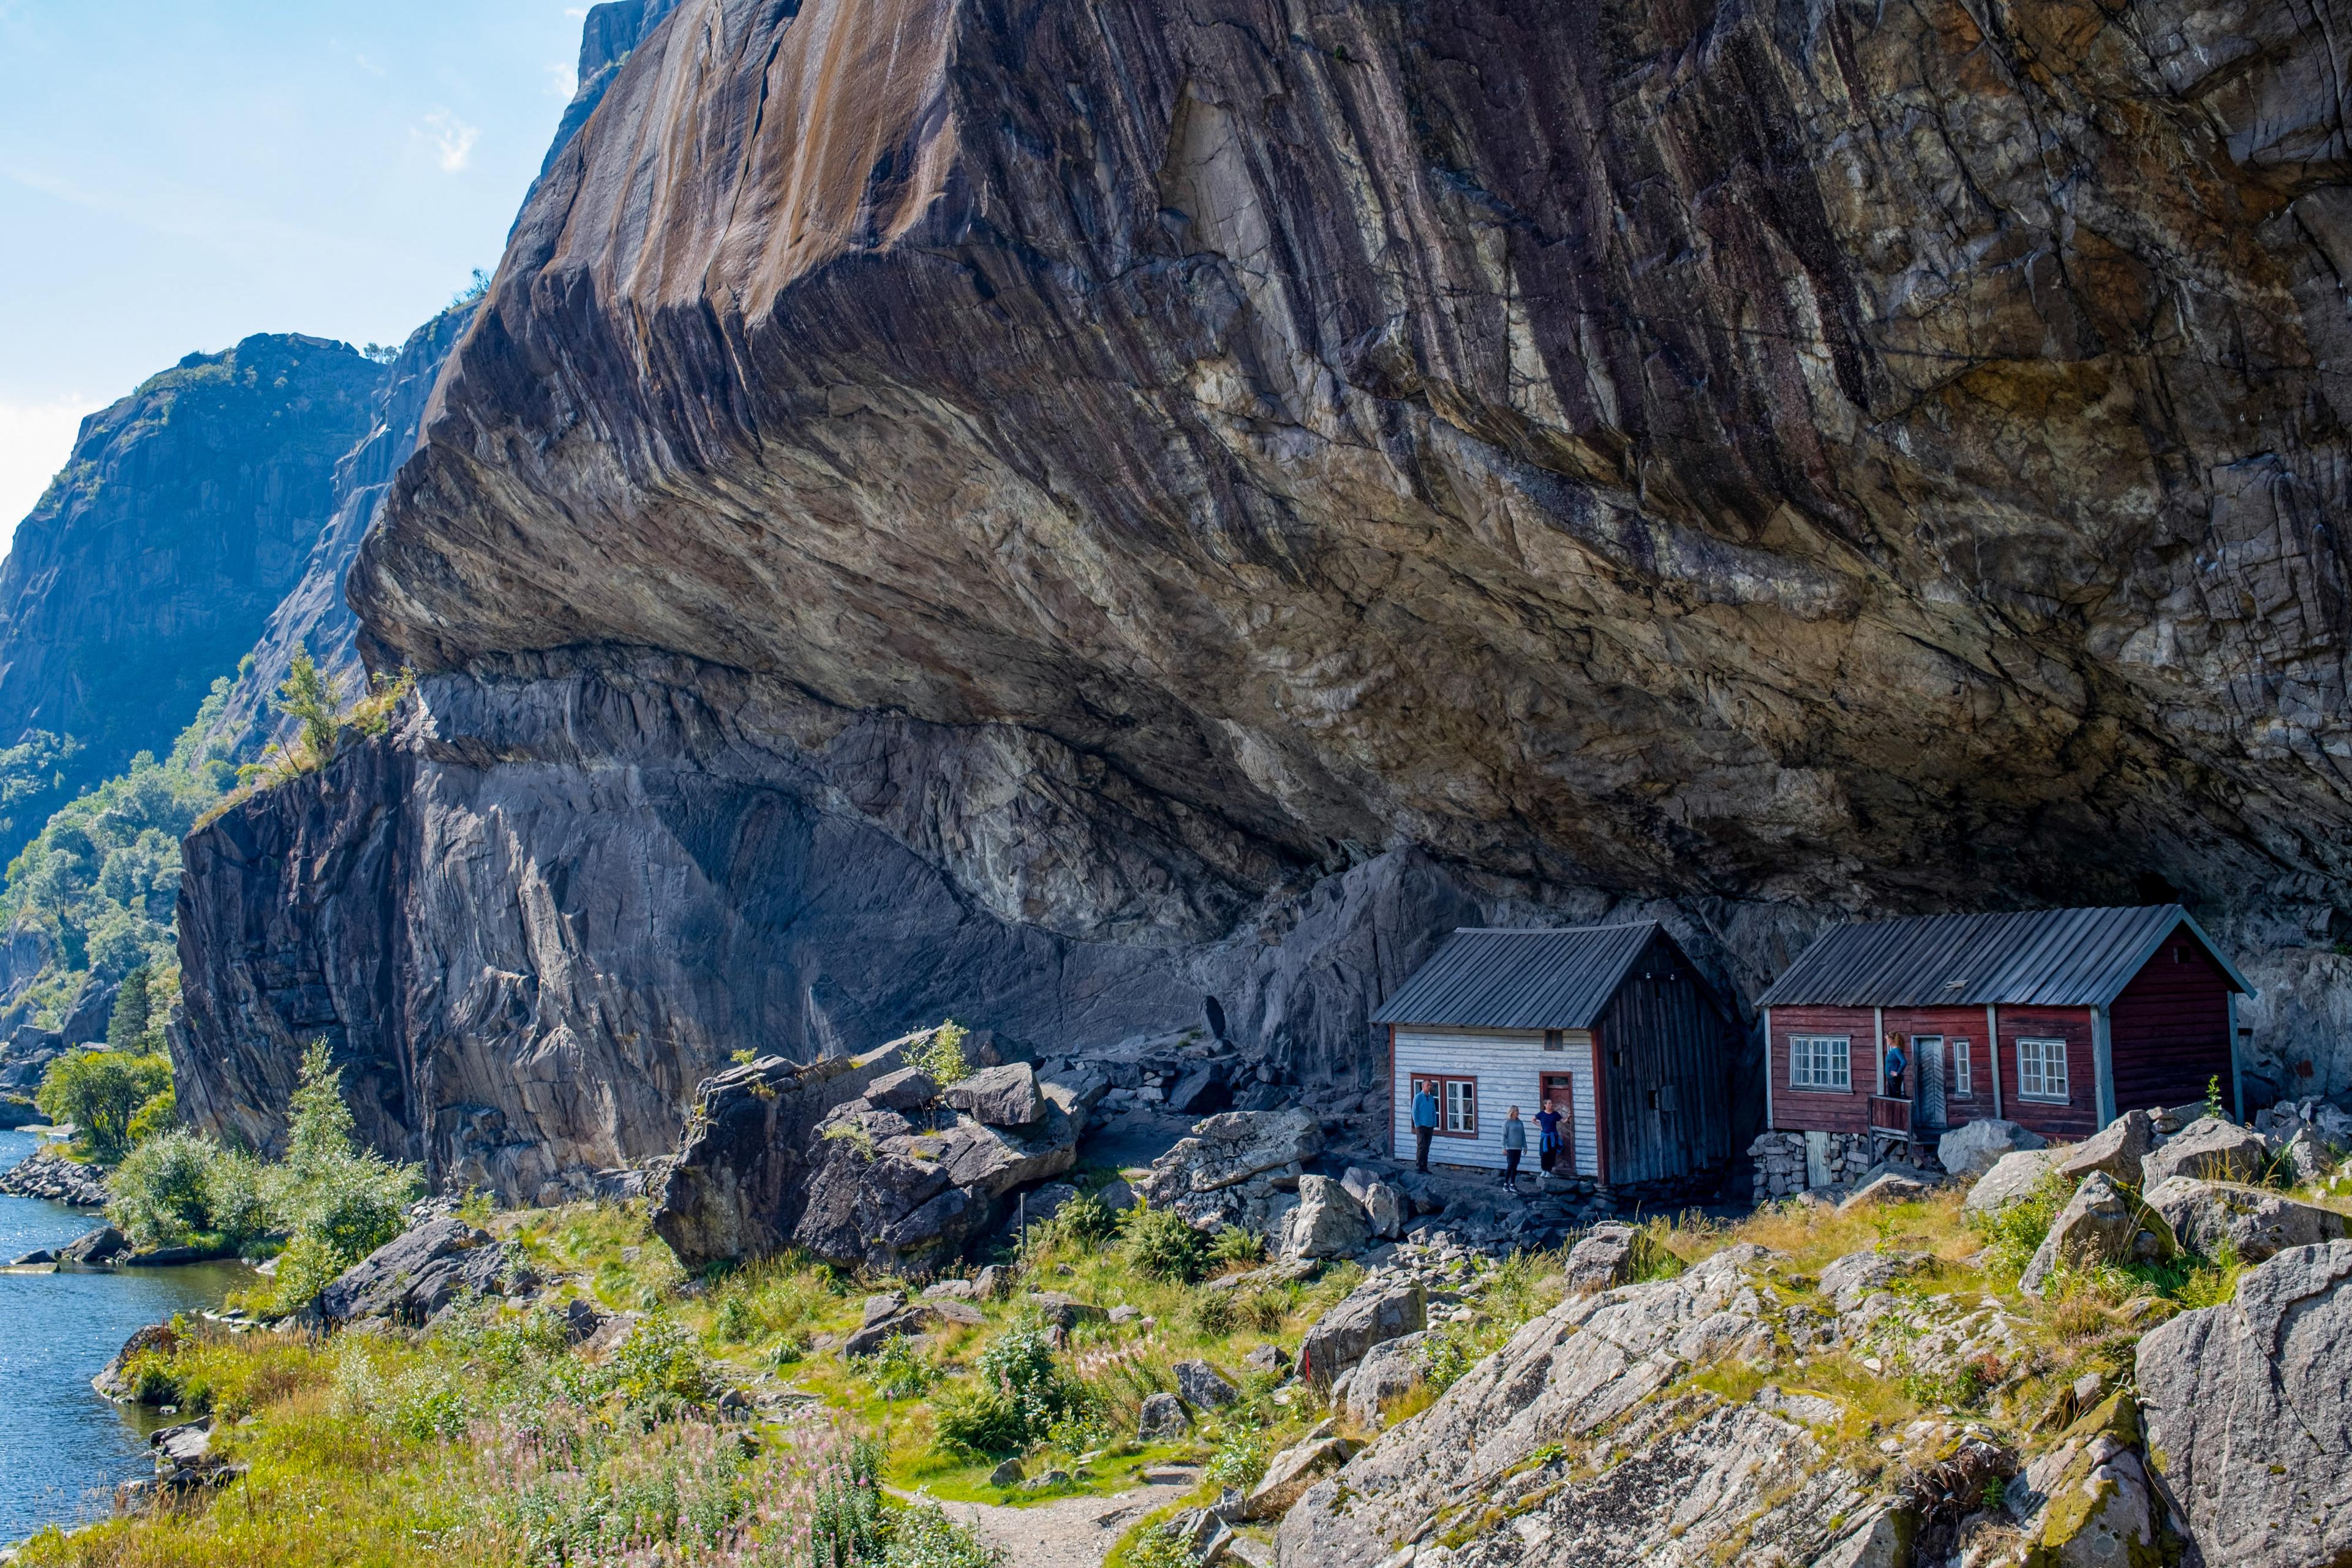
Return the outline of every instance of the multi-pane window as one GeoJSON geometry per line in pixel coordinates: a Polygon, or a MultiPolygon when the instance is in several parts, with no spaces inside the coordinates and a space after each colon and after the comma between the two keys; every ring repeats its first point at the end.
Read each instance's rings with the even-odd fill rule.
{"type": "Polygon", "coordinates": [[[1792,1036],[1790,1040],[1790,1084],[1792,1088],[1841,1091],[1851,1091],[1851,1037],[1792,1036]]]}
{"type": "Polygon", "coordinates": [[[1444,1127],[1450,1133],[1476,1135],[1476,1082],[1470,1079],[1449,1079],[1444,1080],[1444,1127]]]}
{"type": "Polygon", "coordinates": [[[2057,1039],[2020,1039],[2016,1042],[2019,1066],[2019,1092],[2021,1099],[2066,1102],[2069,1099],[2065,1041],[2057,1039]]]}
{"type": "Polygon", "coordinates": [[[1954,1037],[1950,1043],[1953,1055],[1955,1097],[1972,1097],[1972,1061],[1969,1042],[1966,1037],[1954,1037]]]}
{"type": "Polygon", "coordinates": [[[1436,1131],[1442,1134],[1474,1137],[1477,1134],[1477,1093],[1475,1078],[1431,1075],[1413,1078],[1413,1089],[1416,1096],[1425,1090],[1438,1102],[1438,1120],[1436,1131]]]}

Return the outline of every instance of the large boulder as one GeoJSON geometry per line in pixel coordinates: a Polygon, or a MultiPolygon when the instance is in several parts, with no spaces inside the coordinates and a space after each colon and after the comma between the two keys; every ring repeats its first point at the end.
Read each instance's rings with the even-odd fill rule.
{"type": "Polygon", "coordinates": [[[1370,1244],[1374,1234],[1370,1216],[1339,1182],[1322,1176],[1306,1175],[1299,1178],[1297,1205],[1286,1214],[1279,1238],[1278,1256],[1286,1260],[1348,1258],[1370,1244]]]}
{"type": "Polygon", "coordinates": [[[1231,1404],[1239,1397],[1239,1390],[1209,1363],[1198,1359],[1176,1363],[1171,1369],[1179,1394],[1187,1405],[1196,1409],[1217,1409],[1231,1404]]]}
{"type": "Polygon", "coordinates": [[[823,1162],[815,1130],[835,1108],[856,1099],[876,1078],[899,1067],[898,1042],[865,1058],[827,1058],[803,1067],[776,1057],[762,1058],[709,1079],[699,1086],[677,1152],[649,1184],[656,1195],[652,1226],[690,1271],[721,1261],[744,1261],[772,1256],[790,1246],[806,1207],[815,1170],[823,1162]]]}
{"type": "Polygon", "coordinates": [[[2261,1134],[2215,1115],[2199,1119],[2142,1160],[2143,1184],[2151,1187],[2178,1175],[2204,1180],[2242,1182],[2259,1181],[2271,1157],[2270,1144],[2261,1134]]]}
{"type": "Polygon", "coordinates": [[[2119,1183],[2135,1188],[2142,1184],[2142,1159],[2156,1147],[2156,1135],[2152,1121],[2147,1110],[2127,1111],[2094,1136],[2078,1144],[2059,1150],[2052,1168],[2071,1180],[2078,1180],[2096,1171],[2105,1173],[2119,1183]]]}
{"type": "Polygon", "coordinates": [[[1341,1436],[1311,1437],[1275,1456],[1261,1479],[1246,1494],[1242,1508],[1243,1517],[1255,1521],[1281,1517],[1320,1477],[1342,1467],[1359,1449],[1358,1444],[1341,1436]]]}
{"type": "Polygon", "coordinates": [[[1401,1190],[1386,1182],[1375,1182],[1368,1187],[1361,1200],[1374,1237],[1385,1240],[1392,1240],[1402,1237],[1410,1216],[1410,1203],[1401,1190]]]}
{"type": "Polygon", "coordinates": [[[2027,1561],[2037,1568],[2150,1568],[2164,1560],[2159,1527],[2160,1509],[2137,1446],[2141,1439],[2137,1409],[2129,1396],[2117,1393],[2081,1417],[2007,1486],[2007,1502],[2024,1525],[2029,1542],[2027,1561]]]}
{"type": "Polygon", "coordinates": [[[1632,1226],[1607,1221],[1594,1226],[1571,1247],[1565,1263],[1565,1277],[1570,1292],[1582,1294],[1610,1289],[1626,1281],[1633,1268],[1638,1232],[1632,1226]]]}
{"type": "Polygon", "coordinates": [[[1427,1329],[1427,1299],[1425,1288],[1417,1281],[1377,1279],[1360,1286],[1323,1315],[1304,1337],[1298,1355],[1298,1372],[1320,1384],[1328,1386],[1357,1365],[1375,1345],[1427,1329]]]}
{"type": "Polygon", "coordinates": [[[1263,1172],[1278,1171],[1316,1157],[1323,1149],[1323,1136],[1318,1117],[1303,1108],[1294,1107],[1278,1111],[1232,1111],[1206,1118],[1155,1163],[1138,1188],[1155,1207],[1179,1206],[1181,1199],[1236,1185],[1263,1172]]]}
{"type": "Polygon", "coordinates": [[[527,1265],[488,1234],[452,1215],[427,1220],[370,1254],[325,1288],[317,1301],[320,1313],[331,1327],[376,1319],[408,1326],[424,1326],[439,1317],[469,1293],[480,1296],[521,1294],[538,1284],[527,1265]]]}
{"type": "Polygon", "coordinates": [[[947,1104],[991,1128],[1027,1129],[1045,1118],[1050,1103],[1041,1091],[1034,1068],[1024,1061],[986,1068],[949,1086],[940,1094],[947,1104]]]}
{"type": "Polygon", "coordinates": [[[1971,1215],[1988,1214],[2030,1196],[2049,1176],[2059,1152],[2041,1149],[2016,1152],[2001,1157],[1974,1183],[1963,1202],[1963,1212],[1971,1215]]]}
{"type": "Polygon", "coordinates": [[[1893,1283],[1917,1270],[1927,1260],[1924,1253],[1867,1249],[1843,1256],[1823,1268],[1818,1281],[1819,1290],[1841,1314],[1854,1311],[1868,1296],[1889,1288],[1893,1283]]]}
{"type": "Polygon", "coordinates": [[[2237,1568],[2298,1568],[2352,1561],[2352,1239],[2285,1249],[2241,1277],[2234,1301],[2182,1314],[2143,1336],[2137,1352],[2136,1370],[2149,1455],[2206,1563],[2237,1568]]]}
{"type": "Polygon", "coordinates": [[[2151,1187],[2144,1196],[2147,1205],[2165,1219],[2179,1243],[2210,1258],[2226,1241],[2243,1263],[2258,1263],[2288,1247],[2314,1245],[2344,1237],[2348,1233],[2344,1215],[2257,1187],[2177,1176],[2151,1187]]]}
{"type": "Polygon", "coordinates": [[[1373,1568],[1441,1519],[1451,1557],[1424,1543],[1418,1563],[1606,1564],[1608,1568],[1706,1562],[1812,1563],[1852,1531],[1874,1504],[1877,1485],[1841,1465],[1797,1416],[1686,1389],[1695,1343],[1769,1333],[1773,1315],[1759,1271],[1771,1256],[1752,1245],[1727,1248],[1675,1278],[1570,1300],[1523,1326],[1499,1349],[1465,1372],[1426,1411],[1389,1429],[1341,1469],[1312,1485],[1282,1519],[1276,1545],[1282,1568],[1373,1568]]]}
{"type": "Polygon", "coordinates": [[[940,1089],[934,1079],[920,1068],[908,1067],[876,1078],[865,1089],[863,1097],[871,1106],[902,1114],[909,1114],[929,1105],[940,1097],[940,1089]]]}
{"type": "Polygon", "coordinates": [[[905,1040],[866,1057],[796,1067],[779,1061],[761,1061],[706,1082],[680,1152],[664,1177],[655,1226],[690,1268],[716,1259],[761,1258],[793,1245],[837,1266],[918,1273],[951,1262],[973,1240],[1004,1222],[1013,1194],[1070,1169],[1097,1081],[1041,1082],[1026,1061],[1000,1062],[948,1087],[942,1097],[960,1113],[933,1131],[905,1114],[928,1102],[927,1078],[897,1067],[905,1040]]]}
{"type": "Polygon", "coordinates": [[[1383,1405],[1410,1393],[1423,1379],[1423,1368],[1418,1358],[1419,1347],[1428,1340],[1426,1331],[1415,1331],[1371,1345],[1356,1366],[1340,1376],[1333,1385],[1333,1402],[1355,1425],[1368,1430],[1379,1428],[1383,1405]]]}
{"type": "Polygon", "coordinates": [[[2040,1295],[2051,1275],[2061,1267],[2086,1267],[2132,1257],[2136,1239],[2144,1231],[2140,1206],[2103,1170],[2085,1178],[2055,1218],[2020,1280],[2020,1289],[2030,1295],[2040,1295]]]}
{"type": "Polygon", "coordinates": [[[2015,1122],[2001,1119],[1989,1118],[1968,1122],[1945,1133],[1937,1143],[1937,1161],[1955,1178],[1966,1179],[1983,1174],[2009,1152],[2045,1148],[2047,1141],[2015,1122]]]}

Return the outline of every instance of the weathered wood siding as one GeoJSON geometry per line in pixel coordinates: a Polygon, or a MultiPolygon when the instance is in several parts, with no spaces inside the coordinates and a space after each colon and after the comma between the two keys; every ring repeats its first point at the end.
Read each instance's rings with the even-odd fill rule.
{"type": "Polygon", "coordinates": [[[1822,1006],[1787,1006],[1772,1008],[1770,1054],[1772,1126],[1782,1131],[1817,1131],[1855,1133],[1868,1131],[1867,1101],[1876,1084],[1873,1009],[1822,1006]],[[1846,1036],[1852,1039],[1850,1093],[1791,1088],[1790,1038],[1795,1036],[1846,1036]]]}
{"type": "Polygon", "coordinates": [[[1586,1032],[1568,1031],[1561,1051],[1545,1051],[1541,1031],[1476,1031],[1398,1026],[1392,1082],[1392,1129],[1395,1157],[1410,1163],[1415,1153],[1412,1118],[1412,1082],[1416,1074],[1474,1078],[1478,1081],[1479,1129],[1475,1140],[1441,1133],[1432,1140],[1431,1163],[1498,1169],[1505,1165],[1500,1130],[1510,1105],[1517,1104],[1528,1125],[1528,1148],[1521,1170],[1539,1172],[1538,1136],[1532,1120],[1541,1102],[1541,1078],[1548,1073],[1570,1073],[1575,1079],[1573,1118],[1578,1171],[1591,1174],[1596,1132],[1592,1088],[1591,1037],[1586,1032]]]}
{"type": "Polygon", "coordinates": [[[1732,1157],[1732,1118],[1729,1096],[1728,1023],[1710,999],[1703,980],[1673,943],[1662,937],[1653,942],[1619,988],[1598,1027],[1606,1120],[1605,1179],[1613,1185],[1681,1178],[1721,1165],[1732,1157]]]}
{"type": "Polygon", "coordinates": [[[2218,1077],[2226,1103],[2233,1087],[2228,979],[2185,927],[2176,931],[2117,996],[2110,1009],[2111,1056],[2116,1111],[2177,1106],[2205,1100],[2210,1080],[2218,1077]]]}
{"type": "Polygon", "coordinates": [[[2090,1008],[2003,1006],[1998,1009],[2004,1100],[2008,1119],[2046,1137],[2079,1140],[2098,1131],[2095,1043],[2090,1008]],[[2020,1038],[2063,1038],[2066,1043],[2069,1101],[2065,1104],[2025,1099],[2021,1094],[2015,1042],[2020,1038]]]}

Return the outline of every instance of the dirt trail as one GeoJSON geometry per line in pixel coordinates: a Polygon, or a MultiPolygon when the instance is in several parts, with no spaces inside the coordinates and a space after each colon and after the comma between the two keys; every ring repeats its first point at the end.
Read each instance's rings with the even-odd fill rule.
{"type": "Polygon", "coordinates": [[[1192,1481],[1139,1485],[1110,1497],[1076,1497],[1021,1508],[960,1502],[940,1503],[949,1517],[1005,1552],[1010,1568],[1100,1568],[1114,1543],[1140,1518],[1185,1494],[1192,1481]]]}

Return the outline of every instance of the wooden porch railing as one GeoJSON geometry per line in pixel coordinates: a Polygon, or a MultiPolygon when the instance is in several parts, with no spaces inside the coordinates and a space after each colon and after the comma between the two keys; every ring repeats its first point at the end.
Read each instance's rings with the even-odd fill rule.
{"type": "Polygon", "coordinates": [[[1869,1100],[1869,1124],[1873,1131],[1890,1133],[1907,1138],[1912,1131],[1912,1103],[1909,1100],[1873,1094],[1869,1100]]]}

